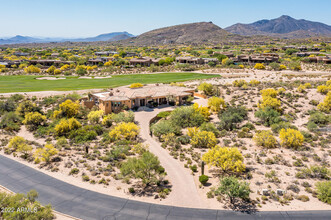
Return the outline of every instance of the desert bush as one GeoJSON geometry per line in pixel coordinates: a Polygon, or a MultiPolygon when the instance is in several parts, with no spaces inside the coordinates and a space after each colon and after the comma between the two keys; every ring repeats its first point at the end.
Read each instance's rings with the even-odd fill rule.
{"type": "Polygon", "coordinates": [[[281,141],[281,145],[282,145],[289,148],[297,149],[302,145],[304,141],[304,137],[301,133],[300,131],[293,129],[289,128],[287,129],[281,129],[279,133],[279,137],[281,141]]]}
{"type": "Polygon", "coordinates": [[[207,175],[203,175],[199,176],[199,182],[203,185],[204,185],[208,182],[209,178],[207,175]]]}
{"type": "Polygon", "coordinates": [[[317,182],[316,184],[317,198],[323,202],[328,203],[326,204],[331,204],[331,181],[324,181],[322,182],[317,182]]]}
{"type": "Polygon", "coordinates": [[[225,147],[215,146],[202,156],[202,160],[207,164],[210,166],[214,166],[218,168],[220,168],[225,172],[231,172],[240,173],[244,171],[246,169],[244,164],[243,163],[244,158],[238,149],[239,148],[231,148],[225,147]]]}
{"type": "Polygon", "coordinates": [[[257,145],[260,146],[268,148],[272,148],[276,147],[277,142],[275,138],[270,131],[264,130],[260,130],[262,131],[257,131],[253,138],[257,145]]]}

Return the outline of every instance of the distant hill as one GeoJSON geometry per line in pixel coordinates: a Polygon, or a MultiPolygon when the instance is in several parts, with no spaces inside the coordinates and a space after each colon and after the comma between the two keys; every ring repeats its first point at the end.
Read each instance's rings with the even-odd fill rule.
{"type": "Polygon", "coordinates": [[[232,33],[241,35],[245,36],[262,35],[279,37],[286,38],[300,38],[320,36],[331,36],[331,26],[318,22],[314,22],[302,19],[298,20],[293,18],[289,16],[284,15],[278,18],[269,20],[265,19],[249,24],[243,24],[239,23],[226,28],[225,30],[232,33]]]}
{"type": "Polygon", "coordinates": [[[193,23],[178,25],[167,27],[162,28],[150,31],[142,34],[138,36],[121,42],[122,43],[129,43],[139,45],[155,45],[178,44],[191,44],[214,43],[218,43],[231,38],[234,39],[238,38],[242,39],[242,37],[230,33],[224,30],[211,22],[199,22],[197,23],[193,23]]]}
{"type": "Polygon", "coordinates": [[[68,42],[66,41],[73,42],[85,42],[106,41],[114,41],[127,39],[135,36],[127,32],[114,32],[112,33],[102,34],[95,37],[83,38],[70,39],[62,38],[35,38],[27,36],[22,36],[18,35],[14,37],[5,39],[0,39],[0,45],[7,44],[16,44],[35,43],[39,43],[60,42],[68,42]]]}

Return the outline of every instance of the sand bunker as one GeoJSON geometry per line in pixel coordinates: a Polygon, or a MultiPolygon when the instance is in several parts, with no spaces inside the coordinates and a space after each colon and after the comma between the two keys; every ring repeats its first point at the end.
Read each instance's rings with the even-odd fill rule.
{"type": "Polygon", "coordinates": [[[92,79],[92,77],[86,76],[82,76],[77,79],[92,79]]]}
{"type": "Polygon", "coordinates": [[[101,79],[108,78],[112,78],[112,76],[106,76],[104,77],[94,77],[94,79],[101,79]]]}
{"type": "Polygon", "coordinates": [[[52,77],[41,77],[39,78],[35,78],[38,80],[58,80],[67,79],[63,77],[58,78],[52,77]]]}

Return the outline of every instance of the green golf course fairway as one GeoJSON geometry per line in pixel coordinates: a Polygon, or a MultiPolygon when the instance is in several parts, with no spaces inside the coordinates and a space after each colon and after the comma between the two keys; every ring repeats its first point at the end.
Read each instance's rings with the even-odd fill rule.
{"type": "Polygon", "coordinates": [[[189,73],[160,73],[158,74],[142,74],[120,75],[116,75],[111,78],[99,79],[78,79],[78,77],[70,76],[66,76],[66,79],[56,80],[39,80],[35,79],[44,76],[37,75],[0,76],[0,93],[24,92],[41,91],[67,91],[74,90],[93,89],[110,88],[127,85],[134,83],[150,84],[153,83],[163,83],[180,82],[192,80],[207,79],[218,77],[221,75],[211,74],[189,73]]]}

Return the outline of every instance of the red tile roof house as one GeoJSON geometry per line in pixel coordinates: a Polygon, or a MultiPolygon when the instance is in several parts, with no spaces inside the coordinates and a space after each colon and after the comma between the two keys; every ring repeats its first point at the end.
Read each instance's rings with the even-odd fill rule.
{"type": "Polygon", "coordinates": [[[194,96],[194,89],[192,88],[173,86],[162,84],[156,84],[154,85],[148,85],[138,88],[129,88],[129,86],[122,87],[111,89],[107,92],[98,93],[92,94],[85,98],[81,99],[82,105],[88,108],[92,108],[93,106],[97,106],[107,114],[114,112],[116,113],[121,111],[124,109],[132,109],[140,107],[145,106],[151,107],[165,104],[169,104],[169,102],[173,102],[178,105],[181,105],[185,103],[187,98],[194,96]]]}

